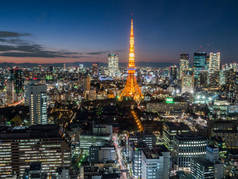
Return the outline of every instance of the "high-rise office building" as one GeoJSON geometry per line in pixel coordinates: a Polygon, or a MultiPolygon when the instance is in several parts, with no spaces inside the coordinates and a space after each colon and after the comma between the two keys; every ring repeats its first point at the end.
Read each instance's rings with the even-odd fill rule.
{"type": "Polygon", "coordinates": [[[181,92],[183,93],[187,93],[185,92],[189,93],[193,93],[194,91],[194,76],[192,72],[193,71],[186,71],[183,75],[181,79],[181,92]]]}
{"type": "Polygon", "coordinates": [[[210,51],[209,58],[209,65],[208,67],[209,73],[213,73],[215,71],[220,71],[220,52],[215,53],[211,52],[210,51]]]}
{"type": "Polygon", "coordinates": [[[208,71],[206,70],[202,71],[199,73],[200,84],[199,85],[200,88],[206,88],[208,85],[208,79],[209,75],[208,77],[208,71]]]}
{"type": "Polygon", "coordinates": [[[209,83],[209,87],[214,88],[218,88],[220,85],[220,71],[214,71],[208,74],[209,83]]]}
{"type": "Polygon", "coordinates": [[[179,78],[181,79],[185,71],[187,71],[189,68],[189,54],[180,54],[180,58],[179,69],[179,78]]]}
{"type": "Polygon", "coordinates": [[[228,101],[233,103],[238,102],[238,72],[233,69],[228,70],[224,71],[225,83],[223,86],[223,93],[228,101]]]}
{"type": "Polygon", "coordinates": [[[14,83],[12,80],[8,80],[7,83],[6,90],[7,88],[7,103],[10,104],[14,103],[15,99],[15,96],[14,83]]]}
{"type": "Polygon", "coordinates": [[[48,123],[47,114],[47,86],[43,84],[32,83],[31,82],[27,88],[26,97],[28,99],[30,115],[30,121],[31,125],[40,124],[46,124],[48,123]]]}
{"type": "Polygon", "coordinates": [[[1,139],[0,148],[1,149],[0,156],[0,178],[6,178],[11,177],[14,173],[19,177],[17,178],[22,178],[24,173],[27,168],[28,170],[32,162],[41,162],[41,172],[46,174],[50,177],[56,176],[58,167],[70,167],[71,161],[71,150],[70,146],[61,136],[59,127],[55,125],[36,125],[28,127],[17,127],[13,128],[9,127],[0,127],[0,141],[1,139]]]}
{"type": "Polygon", "coordinates": [[[170,66],[170,80],[172,80],[172,81],[177,79],[178,71],[178,69],[176,65],[172,65],[174,66],[170,66]]]}
{"type": "Polygon", "coordinates": [[[118,76],[119,74],[119,64],[118,66],[119,62],[119,56],[118,54],[114,54],[112,53],[108,55],[108,68],[109,76],[114,77],[118,76]]]}
{"type": "Polygon", "coordinates": [[[99,71],[98,68],[98,64],[92,64],[92,72],[93,76],[98,76],[99,71]]]}
{"type": "Polygon", "coordinates": [[[86,75],[88,76],[84,78],[83,83],[83,89],[84,97],[87,98],[89,97],[89,95],[91,87],[91,79],[90,75],[86,75]]]}
{"type": "Polygon", "coordinates": [[[207,138],[197,133],[193,133],[189,132],[191,133],[184,133],[176,135],[174,140],[175,146],[174,146],[176,162],[178,166],[181,170],[190,170],[191,164],[191,160],[194,158],[204,157],[204,159],[206,155],[207,139],[207,138]]]}
{"type": "Polygon", "coordinates": [[[193,66],[195,73],[196,74],[200,72],[198,71],[205,70],[206,70],[207,66],[206,65],[206,60],[207,54],[204,52],[196,52],[195,54],[194,52],[193,66]]]}
{"type": "Polygon", "coordinates": [[[84,77],[84,82],[83,87],[84,91],[90,91],[91,85],[91,79],[90,75],[86,75],[88,76],[85,78],[84,77]]]}
{"type": "Polygon", "coordinates": [[[137,178],[141,178],[142,172],[142,150],[147,147],[146,146],[144,143],[133,144],[132,146],[132,168],[133,176],[137,178]]]}
{"type": "Polygon", "coordinates": [[[175,136],[179,134],[186,133],[190,132],[190,128],[186,125],[183,123],[181,123],[167,122],[163,124],[163,139],[165,146],[167,146],[168,149],[171,150],[174,148],[174,142],[175,136]]]}
{"type": "Polygon", "coordinates": [[[24,81],[23,76],[23,71],[17,67],[13,68],[10,71],[11,75],[10,73],[10,80],[13,81],[14,85],[14,89],[16,94],[18,95],[22,92],[23,92],[24,81]]]}
{"type": "Polygon", "coordinates": [[[199,87],[200,87],[201,80],[200,77],[200,73],[205,70],[207,70],[207,54],[204,52],[197,52],[195,53],[194,54],[193,64],[194,76],[194,83],[196,88],[199,87]]]}
{"type": "Polygon", "coordinates": [[[219,87],[220,83],[220,74],[219,76],[220,70],[220,52],[215,53],[211,52],[210,51],[209,58],[209,63],[208,70],[209,74],[208,77],[208,81],[209,87],[215,88],[219,87]]]}

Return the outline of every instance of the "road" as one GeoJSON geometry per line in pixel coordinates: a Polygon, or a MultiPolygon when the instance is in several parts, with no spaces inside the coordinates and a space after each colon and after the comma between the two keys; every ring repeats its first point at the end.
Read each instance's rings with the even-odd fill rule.
{"type": "Polygon", "coordinates": [[[24,103],[24,98],[19,101],[14,103],[8,104],[5,105],[7,106],[1,106],[0,108],[11,107],[19,105],[23,103],[24,103]]]}
{"type": "Polygon", "coordinates": [[[124,164],[123,159],[121,152],[122,149],[121,148],[118,144],[118,136],[115,132],[112,137],[113,142],[117,155],[118,164],[120,165],[121,174],[121,178],[123,179],[127,179],[127,175],[125,171],[127,170],[127,169],[124,164]],[[124,172],[122,171],[123,169],[124,171],[124,172]]]}

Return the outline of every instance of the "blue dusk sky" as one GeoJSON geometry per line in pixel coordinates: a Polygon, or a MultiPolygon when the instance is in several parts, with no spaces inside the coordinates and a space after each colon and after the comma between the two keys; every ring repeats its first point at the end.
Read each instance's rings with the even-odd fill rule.
{"type": "Polygon", "coordinates": [[[0,10],[0,62],[14,62],[18,63],[27,62],[41,63],[74,62],[107,62],[107,53],[114,52],[119,53],[120,58],[120,62],[127,62],[129,45],[130,19],[132,15],[134,19],[136,62],[172,62],[177,63],[179,58],[179,53],[189,53],[192,59],[193,52],[198,51],[212,52],[220,51],[223,63],[238,60],[238,0],[14,0],[7,1],[1,1],[0,10]]]}

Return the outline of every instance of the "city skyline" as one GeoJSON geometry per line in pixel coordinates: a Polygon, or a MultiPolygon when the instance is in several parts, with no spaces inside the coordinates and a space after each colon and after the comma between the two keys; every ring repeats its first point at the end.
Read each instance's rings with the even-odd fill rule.
{"type": "Polygon", "coordinates": [[[193,179],[223,179],[238,178],[238,65],[236,48],[238,44],[238,2],[219,0],[208,1],[168,0],[93,0],[89,1],[77,0],[21,0],[2,1],[0,11],[0,178],[9,179],[77,179],[176,179],[180,178],[193,179]]]}
{"type": "Polygon", "coordinates": [[[221,58],[224,63],[234,61],[236,61],[238,55],[236,52],[238,23],[236,23],[238,3],[234,1],[227,3],[223,1],[210,2],[202,1],[198,5],[194,2],[182,0],[178,5],[175,1],[153,1],[147,2],[139,1],[105,1],[98,2],[94,1],[89,2],[77,1],[56,1],[33,1],[35,2],[20,1],[3,2],[0,12],[0,18],[2,25],[0,31],[0,62],[27,63],[59,63],[82,62],[106,62],[108,53],[113,52],[119,52],[119,62],[127,62],[128,56],[128,41],[130,24],[129,19],[133,15],[136,28],[135,34],[136,40],[135,45],[137,62],[162,62],[178,63],[179,53],[189,53],[191,59],[193,53],[197,51],[216,52],[221,52],[221,58]]]}

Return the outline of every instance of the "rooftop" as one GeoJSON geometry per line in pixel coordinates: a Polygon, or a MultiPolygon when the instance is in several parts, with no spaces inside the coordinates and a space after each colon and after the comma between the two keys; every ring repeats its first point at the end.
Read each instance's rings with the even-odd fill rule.
{"type": "Polygon", "coordinates": [[[190,131],[190,129],[186,124],[177,122],[166,122],[165,124],[168,128],[170,130],[186,130],[190,131]]]}
{"type": "Polygon", "coordinates": [[[207,140],[207,136],[206,138],[203,134],[195,132],[187,132],[189,133],[184,133],[178,134],[174,137],[178,140],[207,140]]]}
{"type": "Polygon", "coordinates": [[[4,140],[21,139],[41,138],[61,138],[60,134],[59,133],[59,127],[55,125],[49,124],[47,125],[35,125],[28,127],[13,127],[15,128],[9,127],[5,127],[7,126],[0,127],[0,139],[4,140]]]}
{"type": "Polygon", "coordinates": [[[158,145],[156,146],[152,149],[145,148],[144,147],[143,152],[147,159],[159,159],[160,156],[163,156],[162,152],[169,152],[167,148],[163,145],[158,145]]]}

